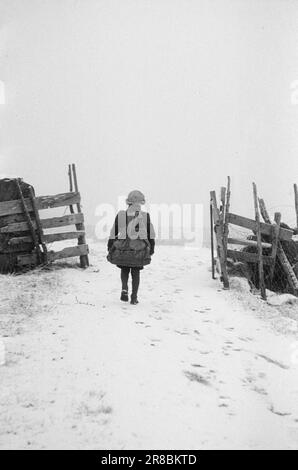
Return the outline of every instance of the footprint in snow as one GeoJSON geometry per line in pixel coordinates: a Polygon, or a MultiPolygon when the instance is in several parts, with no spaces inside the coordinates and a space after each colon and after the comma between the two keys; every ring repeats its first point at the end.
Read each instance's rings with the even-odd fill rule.
{"type": "Polygon", "coordinates": [[[283,412],[275,410],[274,406],[272,404],[269,409],[269,412],[270,410],[273,414],[283,417],[292,415],[290,414],[292,413],[283,412]]]}
{"type": "Polygon", "coordinates": [[[261,354],[257,354],[256,357],[259,357],[270,363],[275,365],[281,368],[286,370],[290,368],[289,367],[283,364],[276,360],[274,360],[265,355],[261,354]]]}
{"type": "Polygon", "coordinates": [[[268,392],[263,388],[255,386],[252,390],[257,393],[261,395],[265,395],[264,396],[268,395],[268,392]]]}
{"type": "Polygon", "coordinates": [[[210,382],[207,380],[202,376],[194,372],[188,371],[184,371],[184,375],[192,382],[197,382],[203,385],[207,386],[211,386],[210,382]]]}

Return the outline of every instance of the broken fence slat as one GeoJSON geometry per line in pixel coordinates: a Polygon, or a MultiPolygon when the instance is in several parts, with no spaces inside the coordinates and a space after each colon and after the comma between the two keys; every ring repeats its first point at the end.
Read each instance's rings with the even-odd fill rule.
{"type": "MultiPolygon", "coordinates": [[[[48,251],[48,258],[49,262],[55,261],[55,260],[73,257],[88,255],[89,251],[88,245],[76,245],[78,246],[64,248],[64,249],[56,252],[52,251],[48,251]]],[[[20,255],[17,257],[19,266],[33,266],[37,264],[37,259],[36,254],[28,254],[20,255]]]]}
{"type": "MultiPolygon", "coordinates": [[[[236,259],[238,261],[245,262],[258,263],[259,259],[258,254],[256,253],[252,253],[241,251],[232,250],[228,250],[227,254],[228,258],[236,259]]],[[[273,261],[272,257],[268,256],[263,256],[263,263],[266,265],[271,265],[273,261]]]]}
{"type": "MultiPolygon", "coordinates": [[[[231,213],[228,213],[228,221],[230,224],[240,226],[246,228],[255,232],[257,231],[257,225],[256,221],[248,218],[231,213]]],[[[286,241],[290,241],[292,239],[294,232],[287,229],[281,228],[279,236],[280,240],[286,241]]],[[[274,228],[272,225],[265,223],[260,223],[261,233],[267,235],[272,236],[274,228]]]]}
{"type": "MultiPolygon", "coordinates": [[[[79,204],[81,199],[80,197],[80,193],[76,192],[77,193],[64,193],[58,194],[51,196],[44,196],[36,197],[36,205],[38,210],[67,206],[74,204],[79,204]]],[[[13,200],[13,201],[0,202],[0,216],[22,213],[24,212],[24,208],[21,200],[13,200]]],[[[29,212],[32,212],[33,210],[32,204],[29,198],[25,198],[25,203],[26,207],[29,212]]]]}

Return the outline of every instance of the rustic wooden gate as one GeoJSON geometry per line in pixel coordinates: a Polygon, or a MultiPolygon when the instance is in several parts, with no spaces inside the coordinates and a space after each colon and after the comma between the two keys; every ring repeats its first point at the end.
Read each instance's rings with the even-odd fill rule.
{"type": "Polygon", "coordinates": [[[9,239],[9,245],[16,248],[20,245],[24,246],[28,245],[28,253],[17,255],[17,268],[31,268],[43,264],[47,264],[59,259],[79,256],[81,268],[85,268],[89,266],[88,249],[86,242],[86,238],[84,222],[84,216],[81,209],[81,196],[79,192],[75,164],[69,165],[69,172],[70,192],[53,195],[35,197],[32,187],[29,197],[24,198],[20,186],[20,179],[15,181],[19,189],[19,199],[0,203],[0,217],[9,215],[24,214],[24,221],[8,223],[7,225],[0,228],[0,233],[9,235],[14,234],[9,239]],[[45,218],[41,218],[40,212],[46,209],[58,208],[61,207],[68,207],[71,213],[59,217],[45,218]],[[77,239],[77,245],[63,248],[62,250],[56,251],[50,250],[48,245],[54,242],[66,240],[77,239]],[[48,229],[64,227],[67,226],[74,226],[76,230],[47,234],[43,232],[48,229]],[[22,237],[22,232],[26,233],[22,237]]]}
{"type": "Polygon", "coordinates": [[[257,263],[259,271],[259,279],[262,298],[266,300],[266,292],[264,278],[264,265],[270,265],[270,276],[273,278],[276,260],[278,258],[294,295],[298,296],[298,280],[294,271],[282,247],[281,242],[286,241],[292,241],[294,232],[281,227],[281,213],[275,213],[275,222],[271,223],[263,200],[258,198],[256,185],[253,182],[253,188],[255,215],[255,220],[246,217],[240,216],[230,212],[230,178],[228,178],[228,183],[227,188],[221,187],[221,204],[219,208],[218,205],[215,191],[210,192],[211,239],[212,263],[212,271],[214,275],[213,233],[215,233],[217,253],[220,269],[221,279],[225,288],[229,288],[229,282],[227,266],[227,262],[228,258],[243,263],[257,263]],[[233,225],[250,230],[257,240],[229,237],[229,225],[233,225]],[[242,251],[230,248],[236,245],[251,247],[255,248],[254,252],[242,251]],[[264,235],[269,239],[268,244],[261,240],[264,235]],[[262,215],[264,222],[260,222],[260,215],[262,215]],[[263,254],[266,249],[266,255],[263,254]]]}

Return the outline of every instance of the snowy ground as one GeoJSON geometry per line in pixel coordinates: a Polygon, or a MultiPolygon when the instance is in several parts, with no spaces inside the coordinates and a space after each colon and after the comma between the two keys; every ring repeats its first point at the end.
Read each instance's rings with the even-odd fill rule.
{"type": "Polygon", "coordinates": [[[87,271],[62,266],[50,271],[39,271],[22,276],[1,276],[0,327],[6,350],[6,362],[0,368],[0,448],[37,449],[53,448],[106,449],[212,449],[217,448],[282,449],[298,449],[298,362],[297,305],[279,308],[269,306],[246,292],[242,282],[234,279],[231,291],[223,291],[218,281],[213,281],[208,271],[209,254],[206,250],[196,251],[173,247],[158,247],[153,263],[141,273],[140,305],[136,306],[120,303],[119,270],[105,262],[105,247],[99,244],[91,249],[91,266],[87,271]]]}

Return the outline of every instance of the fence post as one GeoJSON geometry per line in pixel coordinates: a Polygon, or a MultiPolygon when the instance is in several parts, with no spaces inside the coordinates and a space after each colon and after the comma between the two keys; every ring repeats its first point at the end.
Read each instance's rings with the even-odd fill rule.
{"type": "MultiPolygon", "coordinates": [[[[84,234],[79,236],[78,239],[78,244],[86,244],[85,227],[83,222],[76,225],[77,230],[81,230],[84,231],[84,234]]],[[[75,164],[72,164],[73,181],[74,185],[75,192],[79,193],[75,164]]],[[[88,255],[81,255],[80,258],[80,264],[82,268],[85,268],[89,266],[89,260],[88,255]]],[[[82,213],[81,207],[80,203],[77,203],[77,209],[78,213],[82,213]]],[[[70,184],[72,184],[71,179],[70,180],[70,184]]]]}
{"type": "Polygon", "coordinates": [[[272,283],[274,275],[275,269],[277,252],[278,248],[281,219],[281,213],[277,212],[276,214],[275,212],[275,220],[273,236],[272,243],[272,251],[271,255],[272,257],[272,264],[270,270],[270,279],[272,283]]]}
{"type": "Polygon", "coordinates": [[[39,238],[39,242],[41,243],[43,250],[43,255],[44,259],[43,260],[45,264],[48,264],[48,252],[46,244],[44,238],[44,234],[41,221],[36,203],[34,192],[32,186],[30,186],[29,190],[30,198],[33,210],[34,210],[35,219],[39,238]]]}
{"type": "Polygon", "coordinates": [[[294,184],[295,201],[296,217],[296,226],[298,229],[298,189],[297,184],[294,184]]]}
{"type": "Polygon", "coordinates": [[[227,271],[225,252],[223,242],[223,224],[217,204],[216,195],[215,191],[211,191],[210,195],[212,203],[214,219],[215,228],[217,245],[217,251],[221,269],[221,276],[223,284],[225,289],[229,289],[229,281],[227,271]]]}
{"type": "Polygon", "coordinates": [[[214,253],[214,231],[213,214],[213,210],[211,202],[210,203],[210,226],[211,244],[211,254],[212,272],[212,279],[215,279],[215,269],[214,262],[215,264],[214,253]]]}
{"type": "Polygon", "coordinates": [[[40,249],[39,242],[36,235],[35,229],[32,222],[28,208],[27,208],[20,184],[20,179],[15,179],[16,184],[20,198],[22,205],[24,213],[26,217],[27,222],[35,248],[38,261],[39,264],[41,264],[43,260],[42,258],[42,254],[40,249]]]}
{"type": "MultiPolygon", "coordinates": [[[[68,166],[69,187],[70,192],[73,192],[73,185],[72,172],[72,168],[70,164],[68,166]]],[[[70,212],[72,214],[74,214],[74,209],[72,205],[69,206],[70,212]]]]}
{"type": "Polygon", "coordinates": [[[226,195],[226,201],[225,214],[223,231],[223,235],[224,239],[223,238],[226,260],[227,258],[228,238],[229,232],[229,222],[228,217],[230,209],[231,188],[231,180],[229,176],[228,177],[228,181],[226,195]]]}
{"type": "Polygon", "coordinates": [[[262,299],[265,300],[267,299],[266,295],[266,291],[264,279],[263,253],[261,232],[260,225],[260,215],[258,201],[257,191],[257,187],[255,183],[253,183],[254,204],[255,208],[255,217],[257,228],[256,226],[256,231],[258,248],[259,270],[259,281],[262,299]]]}

